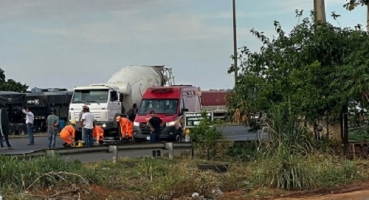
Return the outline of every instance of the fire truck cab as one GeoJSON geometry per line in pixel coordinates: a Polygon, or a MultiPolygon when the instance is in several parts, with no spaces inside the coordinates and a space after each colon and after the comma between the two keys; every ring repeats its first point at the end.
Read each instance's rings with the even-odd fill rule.
{"type": "Polygon", "coordinates": [[[172,86],[154,87],[149,87],[143,95],[141,103],[140,103],[138,112],[134,121],[134,141],[145,141],[150,140],[150,130],[147,124],[148,120],[151,118],[150,111],[154,110],[156,116],[160,117],[165,124],[162,128],[160,138],[163,141],[181,141],[183,122],[182,117],[184,112],[189,111],[201,111],[201,99],[199,91],[195,86],[189,85],[170,85],[172,86]],[[181,123],[175,123],[179,121],[181,123]]]}

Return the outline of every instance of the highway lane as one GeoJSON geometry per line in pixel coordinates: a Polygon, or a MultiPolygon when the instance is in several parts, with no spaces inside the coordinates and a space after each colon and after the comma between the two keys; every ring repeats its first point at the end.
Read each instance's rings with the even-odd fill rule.
{"type": "MultiPolygon", "coordinates": [[[[11,144],[12,144],[13,148],[12,150],[6,150],[0,149],[0,154],[21,154],[34,151],[48,148],[48,137],[35,137],[35,145],[31,146],[28,146],[28,138],[9,139],[11,144]]],[[[226,127],[221,127],[221,129],[225,138],[231,141],[253,141],[262,138],[266,139],[267,138],[265,134],[261,134],[261,132],[253,133],[248,131],[249,127],[239,126],[224,126],[226,127]]],[[[105,153],[92,153],[94,154],[72,155],[68,155],[67,157],[73,158],[84,161],[88,162],[93,161],[104,159],[111,159],[113,155],[105,153]]],[[[128,151],[120,152],[118,156],[128,156],[132,157],[149,156],[151,155],[151,151],[143,151],[128,151]]],[[[57,136],[56,143],[56,147],[58,148],[62,147],[63,141],[57,136]]]]}

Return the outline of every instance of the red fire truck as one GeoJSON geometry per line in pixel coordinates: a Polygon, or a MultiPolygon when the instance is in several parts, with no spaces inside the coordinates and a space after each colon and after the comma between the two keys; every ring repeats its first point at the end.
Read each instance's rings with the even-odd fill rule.
{"type": "Polygon", "coordinates": [[[175,123],[181,120],[184,112],[189,111],[201,111],[201,98],[198,90],[195,86],[189,85],[170,85],[172,86],[154,87],[148,88],[143,95],[142,100],[139,106],[139,110],[134,121],[134,140],[139,142],[142,141],[150,140],[150,130],[146,123],[150,118],[150,111],[154,111],[156,115],[162,119],[165,124],[162,128],[162,132],[160,136],[161,140],[166,141],[180,141],[181,139],[182,129],[183,123],[175,123]]]}

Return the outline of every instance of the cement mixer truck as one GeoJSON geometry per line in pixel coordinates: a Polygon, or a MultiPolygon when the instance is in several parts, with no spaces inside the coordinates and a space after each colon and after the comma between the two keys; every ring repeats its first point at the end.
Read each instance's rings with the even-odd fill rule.
{"type": "MultiPolygon", "coordinates": [[[[132,107],[135,102],[138,106],[140,104],[142,97],[148,87],[171,85],[174,84],[174,79],[171,68],[166,68],[162,65],[160,66],[128,66],[113,74],[111,78],[105,83],[98,83],[87,86],[75,87],[69,110],[69,116],[70,120],[79,121],[79,115],[82,109],[83,105],[87,105],[97,121],[97,125],[101,125],[105,133],[105,140],[110,140],[114,141],[121,137],[117,133],[117,124],[115,121],[116,116],[124,114],[132,107]]],[[[80,124],[77,124],[76,129],[76,140],[81,139],[81,128],[80,124]]]]}

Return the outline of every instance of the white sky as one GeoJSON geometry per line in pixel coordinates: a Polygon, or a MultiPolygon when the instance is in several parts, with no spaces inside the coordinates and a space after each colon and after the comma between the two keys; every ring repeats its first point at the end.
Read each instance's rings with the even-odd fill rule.
{"type": "MultiPolygon", "coordinates": [[[[192,84],[205,89],[223,89],[232,88],[234,84],[233,75],[226,72],[232,61],[230,57],[233,52],[232,15],[232,0],[74,0],[0,0],[0,68],[5,70],[6,77],[28,84],[30,88],[37,87],[46,88],[53,87],[72,88],[76,86],[88,85],[92,83],[101,83],[107,81],[113,73],[128,65],[165,65],[173,70],[177,84],[192,84]]],[[[286,0],[282,1],[270,0],[236,0],[237,10],[237,31],[238,47],[247,46],[253,50],[258,50],[261,43],[248,32],[252,28],[265,32],[269,37],[274,33],[273,20],[279,20],[287,32],[298,22],[295,16],[295,9],[304,9],[306,17],[312,8],[312,0],[286,0]]],[[[348,13],[343,7],[345,0],[326,0],[327,17],[332,23],[337,24],[330,17],[332,10],[341,15],[339,22],[344,27],[348,26],[352,27],[359,23],[365,25],[366,18],[365,8],[360,8],[348,13]]]]}

